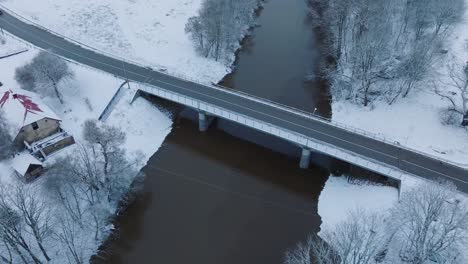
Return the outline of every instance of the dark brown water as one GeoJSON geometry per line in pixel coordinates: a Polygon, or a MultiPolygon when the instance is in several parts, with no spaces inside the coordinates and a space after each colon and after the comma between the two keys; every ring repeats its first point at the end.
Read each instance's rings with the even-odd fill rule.
{"type": "Polygon", "coordinates": [[[315,26],[308,14],[307,0],[268,0],[259,14],[258,22],[260,26],[254,30],[252,35],[244,39],[242,47],[237,56],[236,67],[232,74],[226,76],[220,84],[251,94],[303,110],[313,112],[317,108],[315,113],[327,117],[331,117],[331,107],[327,84],[324,80],[310,77],[319,75],[317,72],[322,59],[318,46],[319,42],[314,31],[315,26]]]}
{"type": "MultiPolygon", "coordinates": [[[[193,120],[194,113],[186,109],[175,120],[173,132],[169,135],[161,149],[153,156],[144,170],[143,188],[136,199],[116,221],[117,231],[103,248],[107,252],[94,259],[93,263],[162,263],[238,264],[243,263],[268,264],[281,263],[286,250],[305,238],[309,233],[318,232],[321,221],[317,213],[318,197],[329,174],[327,170],[316,167],[306,170],[299,170],[297,156],[299,148],[280,140],[225,121],[218,122],[205,133],[198,132],[197,125],[193,120]]],[[[312,112],[317,106],[317,113],[330,117],[330,107],[324,83],[317,81],[306,82],[304,77],[314,73],[319,55],[316,50],[313,28],[307,16],[307,8],[304,0],[269,0],[259,14],[259,27],[254,30],[253,35],[244,41],[243,49],[237,54],[236,71],[225,78],[223,84],[253,94],[312,112]]]]}
{"type": "Polygon", "coordinates": [[[110,255],[105,263],[202,263],[206,264],[233,263],[281,263],[284,252],[311,232],[317,232],[321,222],[317,212],[318,197],[328,176],[328,172],[317,169],[299,170],[297,159],[278,154],[272,151],[233,137],[222,131],[214,128],[203,134],[199,133],[197,127],[188,119],[179,119],[176,123],[177,128],[170,134],[161,150],[153,157],[144,171],[147,175],[144,181],[144,188],[137,199],[117,222],[118,236],[106,249],[110,255]]]}

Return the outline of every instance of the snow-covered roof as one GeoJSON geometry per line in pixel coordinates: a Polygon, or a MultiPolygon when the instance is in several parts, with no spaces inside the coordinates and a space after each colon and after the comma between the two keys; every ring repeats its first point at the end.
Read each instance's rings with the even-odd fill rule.
{"type": "Polygon", "coordinates": [[[40,98],[37,94],[21,89],[11,89],[4,87],[0,87],[0,107],[4,112],[6,120],[11,127],[12,136],[15,137],[23,127],[30,124],[45,118],[55,119],[60,121],[60,119],[40,98]]]}
{"type": "Polygon", "coordinates": [[[42,167],[42,163],[30,154],[26,152],[21,152],[20,154],[16,155],[14,159],[12,160],[11,165],[12,168],[19,173],[24,176],[31,165],[41,165],[42,167]]]}

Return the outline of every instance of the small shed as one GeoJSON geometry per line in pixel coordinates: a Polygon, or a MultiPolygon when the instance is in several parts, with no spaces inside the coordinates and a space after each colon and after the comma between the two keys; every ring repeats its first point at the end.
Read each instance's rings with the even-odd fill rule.
{"type": "Polygon", "coordinates": [[[26,182],[30,182],[40,176],[44,168],[42,162],[38,160],[30,154],[25,152],[21,152],[20,154],[16,155],[12,161],[11,166],[14,170],[17,175],[25,179],[26,182]]]}

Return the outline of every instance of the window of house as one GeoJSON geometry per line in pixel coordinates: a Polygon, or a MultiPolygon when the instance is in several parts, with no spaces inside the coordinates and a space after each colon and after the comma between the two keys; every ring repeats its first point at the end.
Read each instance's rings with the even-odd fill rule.
{"type": "Polygon", "coordinates": [[[33,130],[37,130],[39,128],[37,122],[35,122],[31,124],[33,129],[33,130]]]}

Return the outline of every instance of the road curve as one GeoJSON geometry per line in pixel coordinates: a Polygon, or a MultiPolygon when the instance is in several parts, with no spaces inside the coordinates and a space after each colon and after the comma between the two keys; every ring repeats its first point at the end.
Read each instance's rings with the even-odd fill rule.
{"type": "Polygon", "coordinates": [[[410,149],[404,148],[350,131],[344,129],[320,120],[314,120],[309,117],[264,103],[231,93],[185,80],[152,70],[148,68],[111,57],[76,44],[37,26],[26,23],[5,11],[0,17],[0,28],[38,47],[49,51],[68,59],[106,72],[129,80],[153,85],[203,101],[245,115],[252,117],[309,137],[321,142],[338,147],[352,153],[401,170],[407,173],[426,178],[435,179],[446,179],[454,182],[462,192],[468,193],[468,170],[410,149]]]}

